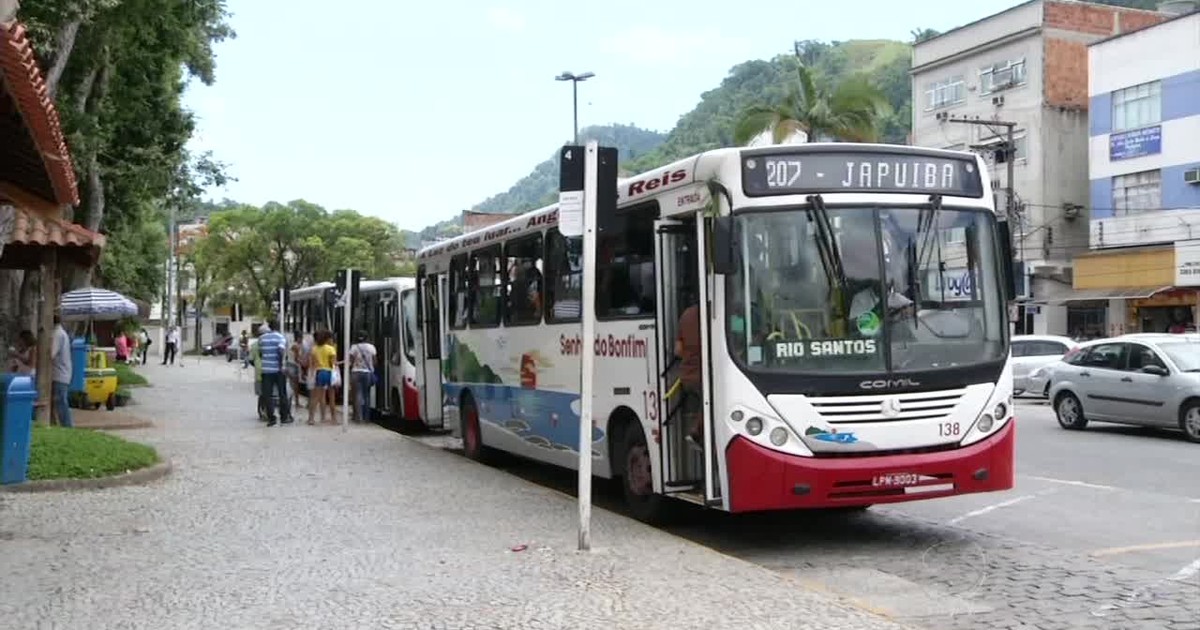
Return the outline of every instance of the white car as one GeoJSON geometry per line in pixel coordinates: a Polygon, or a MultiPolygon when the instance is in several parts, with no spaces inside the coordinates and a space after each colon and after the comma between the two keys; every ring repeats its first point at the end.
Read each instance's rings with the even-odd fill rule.
{"type": "Polygon", "coordinates": [[[1014,396],[1028,396],[1045,397],[1048,389],[1048,377],[1053,365],[1058,362],[1065,354],[1080,344],[1074,340],[1065,336],[1043,335],[1017,335],[1012,338],[1011,351],[1013,360],[1014,396]]]}

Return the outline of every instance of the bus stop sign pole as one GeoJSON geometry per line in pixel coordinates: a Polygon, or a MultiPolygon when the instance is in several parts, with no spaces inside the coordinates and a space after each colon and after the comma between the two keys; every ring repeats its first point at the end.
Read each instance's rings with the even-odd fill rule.
{"type": "Polygon", "coordinates": [[[585,147],[576,145],[564,146],[560,154],[559,230],[565,237],[577,243],[582,238],[583,262],[581,308],[581,337],[584,341],[581,351],[580,412],[579,422],[578,503],[579,516],[578,547],[581,552],[590,550],[591,485],[592,465],[592,416],[594,349],[594,262],[595,256],[594,245],[596,218],[596,195],[598,142],[591,141],[585,147]]]}

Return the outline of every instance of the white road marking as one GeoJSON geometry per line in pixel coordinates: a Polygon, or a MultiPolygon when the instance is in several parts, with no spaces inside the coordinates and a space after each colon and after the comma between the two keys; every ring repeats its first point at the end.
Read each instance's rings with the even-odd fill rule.
{"type": "Polygon", "coordinates": [[[1200,540],[1154,543],[1100,549],[1089,554],[1096,557],[1146,551],[1167,550],[1193,547],[1200,548],[1200,540]]]}
{"type": "Polygon", "coordinates": [[[1169,579],[1173,581],[1186,581],[1200,573],[1200,558],[1198,558],[1181,569],[1169,579]]]}
{"type": "Polygon", "coordinates": [[[1111,491],[1119,490],[1119,488],[1111,486],[1096,484],[1073,480],[1068,480],[1045,477],[1037,476],[1026,476],[1027,478],[1042,481],[1066,485],[1111,491]]]}
{"type": "Polygon", "coordinates": [[[1002,508],[1009,507],[1030,499],[1036,498],[1040,494],[1022,495],[1021,496],[1005,501],[987,506],[971,512],[959,516],[947,522],[948,525],[955,525],[967,519],[983,515],[1002,508]]]}

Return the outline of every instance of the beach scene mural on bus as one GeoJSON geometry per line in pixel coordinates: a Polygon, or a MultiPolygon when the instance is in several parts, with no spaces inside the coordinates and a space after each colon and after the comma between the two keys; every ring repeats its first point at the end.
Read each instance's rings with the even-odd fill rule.
{"type": "MultiPolygon", "coordinates": [[[[481,361],[477,351],[454,335],[447,337],[447,353],[443,365],[445,406],[457,407],[464,389],[469,389],[476,402],[480,421],[520,439],[533,446],[551,450],[578,453],[579,422],[581,413],[581,402],[579,393],[565,383],[539,383],[539,374],[550,374],[554,364],[545,354],[536,350],[509,350],[506,336],[497,336],[484,342],[496,347],[488,349],[498,354],[502,367],[492,368],[486,360],[481,361]]],[[[604,433],[593,421],[592,445],[603,439],[604,433]]],[[[578,375],[578,367],[573,370],[557,370],[557,372],[578,375]]],[[[593,455],[598,457],[598,453],[593,447],[593,455]]]]}

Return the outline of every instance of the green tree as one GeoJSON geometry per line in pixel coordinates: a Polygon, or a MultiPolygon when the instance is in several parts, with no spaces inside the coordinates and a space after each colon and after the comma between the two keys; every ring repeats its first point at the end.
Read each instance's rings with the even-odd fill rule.
{"type": "Polygon", "coordinates": [[[333,279],[337,270],[349,267],[362,270],[364,277],[375,278],[397,275],[397,266],[392,257],[403,246],[400,232],[393,224],[349,210],[330,212],[316,204],[298,200],[286,204],[270,203],[261,208],[244,205],[214,213],[209,219],[208,234],[196,243],[197,281],[204,283],[206,299],[219,295],[242,298],[263,313],[280,287],[295,288],[333,279]]]}
{"type": "Polygon", "coordinates": [[[794,70],[795,81],[778,103],[752,105],[744,110],[734,129],[734,143],[744,145],[763,132],[770,131],[776,144],[799,130],[805,133],[813,140],[828,137],[844,141],[867,142],[877,141],[880,136],[880,126],[889,109],[886,99],[866,75],[851,75],[832,87],[825,85],[802,60],[798,49],[794,70]]]}

